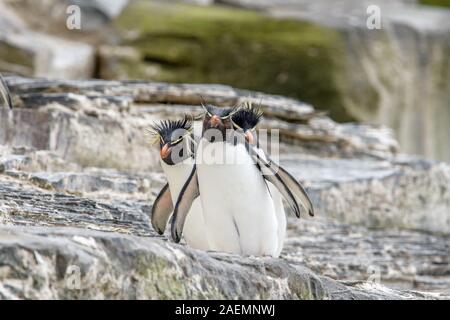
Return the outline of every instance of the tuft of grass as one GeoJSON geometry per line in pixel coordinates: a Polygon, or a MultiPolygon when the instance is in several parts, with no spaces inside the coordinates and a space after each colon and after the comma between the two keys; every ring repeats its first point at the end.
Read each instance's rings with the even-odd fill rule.
{"type": "MultiPolygon", "coordinates": [[[[242,9],[216,6],[201,6],[145,1],[134,1],[114,24],[122,38],[122,45],[136,48],[139,53],[139,60],[119,59],[115,67],[123,72],[130,78],[141,78],[159,81],[199,83],[222,83],[245,89],[261,91],[294,97],[312,104],[319,109],[329,110],[332,117],[338,120],[352,120],[345,110],[342,96],[341,75],[343,71],[344,55],[343,41],[339,32],[331,29],[304,22],[271,18],[258,13],[242,9]]],[[[114,77],[114,70],[108,70],[108,74],[114,77]]]]}

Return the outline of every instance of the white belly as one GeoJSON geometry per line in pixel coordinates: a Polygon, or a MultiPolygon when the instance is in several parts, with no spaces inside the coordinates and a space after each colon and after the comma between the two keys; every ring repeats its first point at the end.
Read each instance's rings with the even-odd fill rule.
{"type": "MultiPolygon", "coordinates": [[[[210,250],[206,233],[207,232],[202,212],[200,198],[197,198],[193,203],[186,219],[183,231],[184,238],[188,246],[198,249],[205,250],[210,250]]],[[[176,165],[170,166],[161,161],[162,168],[166,175],[169,185],[173,204],[175,205],[179,194],[182,188],[193,168],[193,159],[189,158],[183,162],[176,165]]]]}
{"type": "Polygon", "coordinates": [[[274,205],[278,228],[277,233],[278,245],[276,257],[280,255],[283,248],[286,232],[286,215],[283,203],[282,196],[276,187],[272,183],[268,183],[269,188],[272,196],[274,205]]]}
{"type": "Polygon", "coordinates": [[[204,147],[204,140],[201,140],[197,154],[197,172],[204,218],[208,231],[208,239],[212,250],[260,256],[264,255],[277,256],[278,247],[278,224],[275,212],[274,204],[271,198],[267,187],[259,171],[253,163],[243,145],[228,148],[224,151],[225,143],[214,143],[204,147]],[[215,153],[214,159],[222,159],[225,152],[227,157],[231,157],[235,160],[231,163],[220,164],[205,160],[205,154],[215,153]]]}
{"type": "MultiPolygon", "coordinates": [[[[278,190],[272,183],[268,182],[269,189],[273,199],[278,226],[277,234],[278,236],[278,243],[277,256],[280,255],[283,248],[286,234],[286,228],[287,224],[286,215],[283,203],[283,198],[278,190]]],[[[265,160],[267,160],[266,156],[262,149],[257,148],[257,153],[258,151],[259,156],[265,160]]]]}

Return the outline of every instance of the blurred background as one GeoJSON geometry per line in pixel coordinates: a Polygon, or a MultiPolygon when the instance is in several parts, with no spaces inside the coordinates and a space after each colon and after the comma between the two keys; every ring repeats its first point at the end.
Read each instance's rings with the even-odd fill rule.
{"type": "Polygon", "coordinates": [[[328,113],[332,119],[341,122],[363,122],[386,125],[394,129],[402,152],[424,155],[432,159],[450,161],[450,21],[450,0],[313,0],[203,0],[169,1],[125,0],[0,0],[0,71],[22,75],[66,79],[94,78],[109,79],[144,79],[156,81],[195,83],[217,83],[296,98],[328,113]],[[66,25],[72,13],[66,10],[73,3],[81,8],[80,29],[69,29],[66,25]],[[379,7],[381,29],[369,29],[367,24],[372,12],[367,12],[369,4],[379,7]]]}

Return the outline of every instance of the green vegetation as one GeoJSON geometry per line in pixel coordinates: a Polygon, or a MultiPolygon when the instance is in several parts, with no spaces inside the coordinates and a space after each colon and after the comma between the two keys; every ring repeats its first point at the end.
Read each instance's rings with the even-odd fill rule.
{"type": "MultiPolygon", "coordinates": [[[[8,63],[13,65],[20,66],[22,72],[32,74],[33,62],[34,57],[31,52],[25,52],[22,50],[16,48],[7,43],[0,43],[0,60],[8,63]]],[[[14,70],[4,70],[6,71],[10,71],[14,72],[14,70]]]]}
{"type": "MultiPolygon", "coordinates": [[[[339,77],[344,59],[341,37],[339,33],[330,29],[303,22],[275,19],[247,10],[217,6],[205,7],[182,4],[173,4],[145,1],[138,1],[132,3],[118,20],[115,25],[122,37],[122,45],[137,48],[139,53],[139,59],[118,59],[113,69],[121,70],[128,78],[141,78],[159,81],[201,83],[222,83],[245,89],[255,90],[294,97],[312,104],[317,108],[329,110],[332,116],[339,120],[350,120],[343,107],[339,77]]],[[[114,71],[107,70],[111,77],[117,76],[114,71]]]]}
{"type": "Polygon", "coordinates": [[[450,0],[419,0],[419,2],[420,4],[436,6],[445,7],[450,8],[450,0]]]}

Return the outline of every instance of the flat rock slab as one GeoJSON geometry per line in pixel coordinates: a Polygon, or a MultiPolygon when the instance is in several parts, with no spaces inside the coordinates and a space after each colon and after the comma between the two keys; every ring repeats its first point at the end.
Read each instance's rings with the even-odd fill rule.
{"type": "Polygon", "coordinates": [[[438,236],[423,232],[393,229],[368,229],[364,227],[344,224],[331,219],[317,217],[302,221],[291,219],[288,224],[288,237],[282,257],[288,261],[304,264],[319,274],[350,283],[370,281],[381,283],[389,287],[399,289],[420,290],[450,293],[450,238],[443,236],[438,236]]]}
{"type": "Polygon", "coordinates": [[[135,201],[131,204],[124,202],[112,204],[52,191],[41,190],[33,186],[2,177],[0,199],[1,203],[0,222],[4,224],[35,226],[67,226],[136,234],[141,235],[156,235],[150,226],[149,216],[151,206],[148,201],[135,201]]]}
{"type": "MultiPolygon", "coordinates": [[[[333,289],[325,293],[310,292],[301,297],[292,292],[267,291],[263,296],[264,290],[247,294],[234,292],[233,294],[243,298],[255,298],[259,297],[274,298],[326,298],[328,294],[336,298],[382,298],[377,295],[372,296],[372,289],[376,288],[389,298],[404,298],[413,296],[388,289],[381,284],[398,289],[435,291],[439,298],[439,293],[448,294],[450,266],[450,242],[448,237],[441,237],[414,231],[401,231],[389,229],[372,230],[362,227],[348,225],[321,217],[310,219],[290,219],[286,244],[280,260],[267,259],[273,263],[300,270],[298,276],[321,274],[350,285],[351,288],[370,287],[369,294],[363,297],[347,288],[342,288],[335,295],[333,289]]],[[[48,241],[56,239],[48,234],[57,233],[59,237],[85,238],[92,239],[90,232],[102,231],[101,238],[127,240],[129,235],[134,235],[133,239],[151,243],[164,243],[164,247],[169,251],[186,250],[192,259],[189,263],[194,263],[203,257],[226,257],[236,263],[240,261],[250,268],[260,267],[260,259],[248,260],[238,256],[215,253],[206,253],[175,244],[167,237],[158,236],[150,226],[149,217],[152,202],[136,199],[121,200],[113,199],[103,199],[97,200],[44,190],[38,187],[34,183],[3,176],[0,181],[0,223],[7,226],[4,230],[20,230],[21,237],[27,237],[30,230],[40,230],[44,247],[48,241]],[[64,233],[69,230],[69,235],[64,233]]],[[[108,254],[103,263],[112,265],[124,263],[108,254]]],[[[221,288],[217,293],[205,293],[205,297],[234,297],[224,293],[221,288]]],[[[245,287],[252,278],[237,280],[236,286],[245,287]]],[[[341,285],[325,277],[327,286],[341,285]]],[[[105,292],[95,292],[96,296],[112,297],[105,292]]],[[[48,253],[55,254],[52,247],[48,247],[48,253]]],[[[200,288],[195,297],[201,297],[202,292],[200,288]]],[[[173,276],[169,273],[157,277],[173,276]]],[[[178,260],[170,262],[175,265],[179,264],[178,260]]],[[[228,263],[220,268],[227,270],[228,263]]],[[[85,293],[93,296],[94,292],[85,293]]],[[[128,250],[124,244],[124,251],[128,250]]],[[[183,269],[184,265],[177,266],[183,269]]],[[[85,271],[89,274],[94,271],[85,271]]]]}
{"type": "Polygon", "coordinates": [[[217,299],[377,299],[438,298],[442,296],[409,291],[404,292],[388,289],[378,285],[344,285],[325,277],[316,276],[307,268],[278,259],[244,257],[224,254],[206,253],[156,239],[70,228],[8,227],[0,227],[0,298],[69,299],[192,299],[200,298],[217,299]]]}
{"type": "Polygon", "coordinates": [[[17,108],[9,115],[5,110],[1,116],[0,141],[5,144],[22,144],[40,149],[48,149],[56,152],[65,159],[85,165],[106,166],[122,169],[147,169],[156,164],[155,157],[148,152],[149,146],[143,131],[156,120],[169,117],[176,118],[186,113],[197,114],[201,111],[200,105],[203,100],[221,106],[235,106],[247,101],[260,104],[266,118],[263,127],[270,129],[280,129],[281,139],[308,147],[312,153],[316,152],[338,155],[392,156],[399,147],[388,128],[363,125],[344,125],[336,123],[309,105],[296,100],[283,97],[236,89],[228,86],[218,85],[173,84],[167,83],[103,81],[99,80],[81,81],[59,81],[13,77],[5,77],[17,108]],[[15,125],[20,122],[22,126],[20,132],[15,125]],[[24,133],[23,126],[30,128],[24,133]],[[143,164],[142,158],[150,159],[143,164]],[[91,136],[98,138],[92,142],[91,136]],[[95,158],[88,156],[95,154],[95,158]]]}
{"type": "Polygon", "coordinates": [[[445,234],[450,234],[450,166],[443,163],[439,163],[411,157],[384,161],[376,160],[348,159],[314,158],[291,154],[281,156],[281,161],[290,172],[299,180],[304,182],[309,188],[318,216],[328,216],[344,222],[365,225],[369,227],[384,228],[396,227],[445,234]]]}

